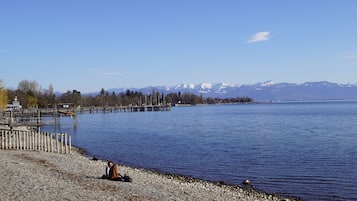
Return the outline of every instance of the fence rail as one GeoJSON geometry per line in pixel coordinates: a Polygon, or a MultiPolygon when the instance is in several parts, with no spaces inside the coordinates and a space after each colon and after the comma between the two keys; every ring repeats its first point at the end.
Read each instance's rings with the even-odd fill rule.
{"type": "Polygon", "coordinates": [[[63,154],[71,153],[71,135],[64,133],[37,132],[33,131],[4,130],[0,130],[0,149],[6,149],[29,150],[36,150],[48,152],[53,152],[63,154]]]}

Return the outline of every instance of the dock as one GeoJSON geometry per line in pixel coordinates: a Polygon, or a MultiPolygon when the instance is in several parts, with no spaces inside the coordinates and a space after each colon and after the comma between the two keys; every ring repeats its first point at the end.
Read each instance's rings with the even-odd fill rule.
{"type": "MultiPolygon", "coordinates": [[[[162,112],[171,111],[171,105],[167,104],[155,105],[133,105],[125,106],[105,107],[101,106],[91,107],[75,107],[73,104],[69,107],[62,107],[63,104],[59,104],[52,108],[36,108],[16,110],[9,111],[5,112],[0,115],[0,125],[6,126],[10,128],[23,126],[31,128],[34,130],[40,131],[40,127],[49,123],[43,122],[42,117],[54,117],[54,124],[61,122],[57,119],[60,117],[73,117],[73,124],[76,128],[77,113],[87,113],[91,114],[96,113],[102,113],[125,112],[162,112]]],[[[64,105],[69,105],[68,103],[64,105]]]]}
{"type": "Polygon", "coordinates": [[[88,112],[91,113],[97,113],[101,112],[105,113],[110,112],[146,112],[165,111],[171,111],[171,106],[169,105],[143,105],[141,106],[127,106],[107,107],[87,107],[81,108],[80,107],[79,112],[84,113],[88,112]]]}

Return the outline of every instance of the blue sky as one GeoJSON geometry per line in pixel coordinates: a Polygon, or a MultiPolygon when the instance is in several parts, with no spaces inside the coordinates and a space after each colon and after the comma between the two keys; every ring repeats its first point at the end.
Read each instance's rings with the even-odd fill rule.
{"type": "Polygon", "coordinates": [[[0,78],[7,88],[16,88],[20,80],[36,80],[42,88],[48,88],[51,83],[55,90],[63,92],[74,89],[84,92],[90,92],[119,87],[138,87],[162,85],[172,86],[184,83],[211,83],[250,84],[266,81],[300,83],[311,81],[329,81],[339,83],[357,83],[357,1],[353,0],[334,1],[330,0],[319,1],[299,0],[292,1],[274,0],[225,0],[221,1],[203,0],[132,0],[128,1],[114,0],[99,1],[91,0],[40,0],[24,1],[14,0],[8,1],[0,0],[0,78]]]}

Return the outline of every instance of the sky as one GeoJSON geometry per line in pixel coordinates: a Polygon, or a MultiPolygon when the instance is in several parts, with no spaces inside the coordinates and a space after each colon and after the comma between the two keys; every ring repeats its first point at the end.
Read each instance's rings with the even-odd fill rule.
{"type": "Polygon", "coordinates": [[[277,82],[302,83],[313,81],[328,81],[338,83],[357,83],[357,1],[353,0],[224,0],[103,0],[0,0],[0,79],[6,88],[15,89],[22,80],[36,81],[43,89],[48,89],[51,84],[55,91],[64,92],[75,89],[85,93],[122,87],[170,86],[181,84],[217,83],[240,84],[253,84],[270,80],[277,82]]]}

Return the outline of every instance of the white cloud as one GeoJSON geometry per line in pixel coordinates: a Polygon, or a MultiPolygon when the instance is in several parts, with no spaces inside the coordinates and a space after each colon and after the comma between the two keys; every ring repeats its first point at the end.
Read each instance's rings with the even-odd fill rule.
{"type": "Polygon", "coordinates": [[[91,68],[93,69],[89,69],[90,71],[95,73],[97,75],[101,76],[105,78],[112,78],[118,76],[122,76],[125,74],[118,72],[112,72],[100,69],[95,69],[91,68]]]}
{"type": "Polygon", "coordinates": [[[355,54],[346,55],[345,58],[351,60],[357,60],[357,53],[355,54]]]}
{"type": "Polygon", "coordinates": [[[263,41],[269,40],[270,36],[270,32],[259,32],[257,33],[256,33],[247,40],[246,43],[251,43],[263,41]]]}

